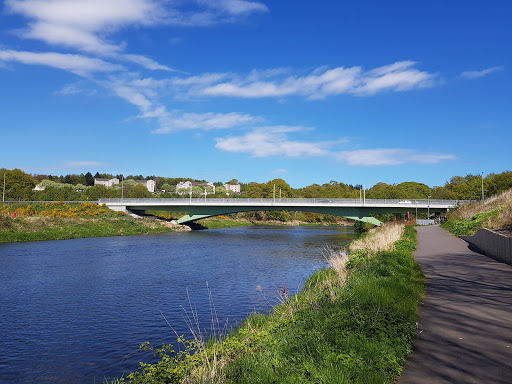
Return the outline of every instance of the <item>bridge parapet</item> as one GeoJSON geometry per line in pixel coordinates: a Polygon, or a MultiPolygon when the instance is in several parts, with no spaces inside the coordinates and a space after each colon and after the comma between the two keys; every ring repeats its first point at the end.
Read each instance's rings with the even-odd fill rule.
{"type": "Polygon", "coordinates": [[[99,204],[103,203],[114,206],[121,205],[130,206],[128,205],[176,206],[186,206],[211,205],[220,206],[283,206],[313,206],[370,207],[379,207],[426,208],[454,208],[460,205],[471,202],[467,200],[438,200],[418,199],[414,200],[404,199],[345,199],[311,198],[307,199],[299,198],[284,198],[280,199],[264,198],[257,199],[249,198],[139,198],[135,199],[100,199],[99,204]]]}

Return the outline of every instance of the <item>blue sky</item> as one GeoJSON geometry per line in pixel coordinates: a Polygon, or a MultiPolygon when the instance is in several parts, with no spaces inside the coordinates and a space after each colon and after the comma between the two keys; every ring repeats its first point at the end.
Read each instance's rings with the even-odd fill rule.
{"type": "Polygon", "coordinates": [[[512,136],[512,2],[507,0],[399,1],[359,1],[125,0],[4,0],[0,12],[0,167],[20,168],[30,173],[60,174],[93,172],[185,177],[224,182],[234,178],[244,182],[263,182],[280,177],[296,188],[332,180],[369,186],[378,182],[397,183],[414,180],[432,186],[444,184],[451,176],[512,170],[511,152],[512,136]]]}

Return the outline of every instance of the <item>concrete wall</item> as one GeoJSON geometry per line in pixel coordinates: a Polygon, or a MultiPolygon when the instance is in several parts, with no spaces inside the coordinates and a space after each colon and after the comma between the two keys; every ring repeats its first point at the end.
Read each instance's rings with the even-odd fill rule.
{"type": "Polygon", "coordinates": [[[512,237],[505,236],[487,229],[479,229],[477,233],[473,236],[460,236],[463,240],[467,241],[470,245],[480,252],[488,256],[511,265],[512,265],[512,237]]]}

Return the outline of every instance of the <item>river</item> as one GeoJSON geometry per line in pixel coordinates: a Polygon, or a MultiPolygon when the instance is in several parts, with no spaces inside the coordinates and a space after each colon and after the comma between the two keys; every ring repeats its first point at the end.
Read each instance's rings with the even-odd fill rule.
{"type": "Polygon", "coordinates": [[[253,311],[267,311],[277,299],[276,290],[286,285],[292,293],[298,290],[306,278],[327,264],[324,256],[326,248],[338,249],[355,237],[351,227],[243,227],[236,228],[141,236],[96,238],[9,244],[0,244],[0,383],[100,383],[106,378],[119,377],[137,369],[139,361],[151,361],[152,353],[139,351],[139,345],[147,341],[157,348],[166,343],[175,344],[175,336],[167,321],[179,334],[190,335],[185,319],[191,315],[191,307],[197,311],[202,332],[209,333],[211,314],[210,292],[219,322],[231,326],[242,320],[253,311]]]}

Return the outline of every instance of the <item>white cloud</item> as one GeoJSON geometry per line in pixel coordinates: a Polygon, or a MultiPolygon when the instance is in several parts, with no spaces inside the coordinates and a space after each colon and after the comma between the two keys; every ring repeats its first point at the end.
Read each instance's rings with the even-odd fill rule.
{"type": "Polygon", "coordinates": [[[351,166],[381,166],[400,165],[413,163],[420,164],[435,164],[445,160],[451,160],[457,158],[453,155],[432,153],[423,153],[412,150],[399,148],[379,149],[366,149],[350,151],[336,151],[332,148],[348,141],[344,139],[327,142],[309,142],[290,139],[288,133],[303,131],[304,127],[277,126],[255,129],[241,136],[233,136],[221,138],[216,138],[216,148],[224,151],[250,154],[255,157],[283,156],[288,157],[308,157],[317,156],[334,158],[351,166]]]}
{"type": "Polygon", "coordinates": [[[147,69],[153,70],[157,70],[174,71],[173,69],[167,66],[160,64],[155,61],[151,59],[141,55],[131,54],[124,54],[120,56],[120,58],[138,64],[147,69]]]}
{"type": "Polygon", "coordinates": [[[11,13],[22,15],[31,20],[26,28],[18,31],[19,35],[25,38],[40,40],[50,44],[75,48],[91,53],[104,54],[113,54],[121,52],[124,48],[124,43],[116,43],[109,40],[116,31],[123,27],[136,25],[152,26],[161,24],[191,26],[211,25],[223,22],[232,22],[236,16],[241,16],[256,12],[269,11],[264,4],[258,2],[237,0],[204,0],[175,2],[151,0],[15,0],[6,0],[6,9],[11,13]],[[231,17],[226,19],[226,13],[231,17]]]}
{"type": "Polygon", "coordinates": [[[272,172],[272,173],[277,174],[281,174],[288,173],[288,170],[284,169],[277,169],[273,171],[272,172]]]}
{"type": "Polygon", "coordinates": [[[122,65],[113,64],[97,58],[92,58],[81,55],[73,54],[66,54],[51,52],[36,53],[24,51],[5,50],[0,52],[0,61],[7,62],[17,62],[32,65],[43,65],[68,71],[81,76],[84,76],[91,72],[107,72],[118,71],[123,69],[122,65]]]}
{"type": "Polygon", "coordinates": [[[169,133],[184,130],[189,130],[191,129],[202,130],[227,129],[242,126],[249,123],[254,123],[262,119],[246,114],[238,113],[196,113],[168,112],[162,107],[142,117],[157,117],[159,121],[160,127],[152,132],[160,134],[169,133]]]}
{"type": "Polygon", "coordinates": [[[419,153],[412,150],[396,148],[390,149],[371,149],[348,151],[343,151],[335,154],[336,159],[338,160],[354,166],[374,166],[395,165],[399,165],[411,163],[424,164],[434,164],[444,160],[451,160],[457,158],[453,155],[419,153]]]}
{"type": "Polygon", "coordinates": [[[107,164],[99,161],[68,161],[66,165],[71,167],[78,168],[92,167],[99,166],[97,167],[106,165],[107,164]]]}
{"type": "Polygon", "coordinates": [[[202,76],[196,76],[192,79],[185,79],[174,82],[178,86],[182,86],[184,94],[194,96],[256,98],[294,96],[304,96],[311,99],[320,99],[328,96],[344,94],[365,95],[371,95],[385,91],[403,91],[432,86],[437,75],[413,68],[416,63],[411,61],[401,61],[365,72],[358,66],[348,68],[340,67],[329,69],[321,67],[304,76],[285,75],[289,70],[252,71],[246,77],[230,73],[218,74],[209,74],[202,76]]]}
{"type": "Polygon", "coordinates": [[[289,140],[286,134],[288,132],[303,130],[303,127],[296,127],[279,126],[275,127],[269,127],[256,129],[241,136],[234,136],[223,138],[216,138],[217,143],[215,147],[224,151],[233,152],[249,153],[255,157],[259,157],[276,156],[281,155],[287,157],[318,156],[325,156],[329,155],[328,148],[334,144],[333,142],[310,142],[289,140]]]}
{"type": "Polygon", "coordinates": [[[21,14],[32,20],[29,24],[28,28],[20,32],[23,37],[41,40],[49,44],[61,45],[80,49],[88,52],[103,53],[112,53],[120,50],[120,45],[108,43],[103,37],[123,26],[132,25],[150,25],[161,23],[165,20],[165,12],[158,2],[151,0],[60,0],[7,0],[6,5],[8,10],[13,13],[21,14]]]}
{"type": "Polygon", "coordinates": [[[504,66],[496,66],[490,68],[479,71],[466,71],[461,73],[459,77],[470,79],[474,79],[484,77],[494,72],[504,70],[504,66]]]}
{"type": "Polygon", "coordinates": [[[255,12],[268,12],[268,8],[262,3],[253,1],[237,0],[200,0],[200,3],[221,11],[229,13],[234,15],[238,15],[250,13],[255,12]]]}

